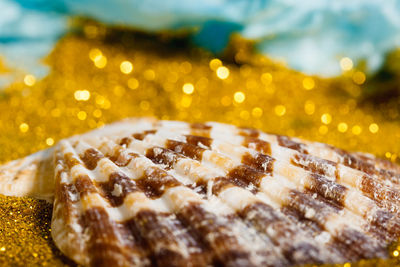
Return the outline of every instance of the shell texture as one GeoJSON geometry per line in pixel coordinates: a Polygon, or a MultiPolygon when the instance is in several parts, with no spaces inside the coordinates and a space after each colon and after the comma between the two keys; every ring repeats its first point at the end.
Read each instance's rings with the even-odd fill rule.
{"type": "Polygon", "coordinates": [[[285,266],[313,263],[339,263],[367,258],[387,258],[387,246],[400,236],[400,167],[366,154],[347,152],[324,144],[264,133],[254,129],[242,128],[220,123],[191,124],[177,121],[161,121],[145,118],[124,120],[86,134],[63,140],[50,149],[7,164],[0,167],[1,194],[30,195],[54,200],[52,236],[60,250],[79,264],[97,266],[285,266]]]}

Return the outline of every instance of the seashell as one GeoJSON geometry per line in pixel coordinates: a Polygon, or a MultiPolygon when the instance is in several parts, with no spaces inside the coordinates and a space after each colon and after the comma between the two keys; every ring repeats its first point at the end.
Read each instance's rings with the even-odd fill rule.
{"type": "Polygon", "coordinates": [[[0,167],[0,193],[11,195],[27,195],[54,200],[52,224],[52,237],[62,252],[79,264],[95,266],[284,266],[313,263],[340,263],[367,258],[387,258],[387,246],[400,236],[400,167],[387,161],[377,159],[370,154],[350,153],[328,145],[283,136],[268,134],[254,129],[242,128],[220,123],[192,124],[175,121],[161,121],[145,118],[121,121],[91,132],[62,140],[52,148],[4,165],[0,167]]]}

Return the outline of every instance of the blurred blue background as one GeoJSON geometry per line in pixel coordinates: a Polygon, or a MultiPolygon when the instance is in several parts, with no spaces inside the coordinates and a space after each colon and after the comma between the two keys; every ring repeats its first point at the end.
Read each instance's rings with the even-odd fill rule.
{"type": "Polygon", "coordinates": [[[379,68],[386,53],[400,46],[400,0],[333,0],[261,0],[257,1],[239,0],[214,0],[192,1],[162,0],[51,0],[0,0],[0,54],[9,66],[26,69],[37,75],[45,74],[45,70],[38,65],[40,59],[49,53],[57,40],[68,31],[68,18],[78,16],[88,17],[109,25],[122,25],[148,32],[188,29],[192,34],[193,42],[216,53],[221,52],[228,43],[230,35],[235,32],[240,34],[245,38],[255,41],[258,51],[276,59],[286,62],[290,67],[309,74],[316,74],[324,76],[333,76],[341,73],[339,61],[344,57],[349,57],[355,62],[366,60],[369,72],[379,68]]]}

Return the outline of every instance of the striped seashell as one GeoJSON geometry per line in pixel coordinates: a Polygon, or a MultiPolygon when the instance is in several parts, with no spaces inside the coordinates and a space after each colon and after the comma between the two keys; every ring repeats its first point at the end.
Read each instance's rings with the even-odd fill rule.
{"type": "Polygon", "coordinates": [[[145,118],[126,120],[89,133],[60,141],[55,147],[0,167],[1,193],[11,195],[30,195],[54,200],[52,236],[60,250],[79,264],[97,266],[284,266],[314,263],[339,263],[367,258],[387,258],[387,246],[400,236],[400,167],[367,154],[351,153],[324,144],[264,133],[260,131],[220,123],[192,124],[174,121],[160,121],[145,118]],[[21,181],[29,186],[20,190],[21,181]]]}

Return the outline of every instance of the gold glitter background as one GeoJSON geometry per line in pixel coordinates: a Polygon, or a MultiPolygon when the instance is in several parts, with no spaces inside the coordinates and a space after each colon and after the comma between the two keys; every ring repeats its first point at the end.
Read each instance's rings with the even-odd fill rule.
{"type": "MultiPolygon", "coordinates": [[[[343,76],[333,79],[323,79],[302,74],[252,52],[252,43],[234,36],[229,47],[219,58],[191,45],[185,37],[186,33],[175,35],[164,33],[149,35],[120,28],[108,28],[90,21],[78,20],[74,26],[75,31],[59,41],[51,55],[45,61],[50,67],[50,74],[40,80],[32,75],[24,74],[15,82],[0,92],[0,163],[24,156],[53,145],[62,138],[96,128],[115,120],[131,116],[155,116],[159,118],[201,122],[211,120],[258,128],[268,132],[289,135],[327,143],[346,149],[368,152],[395,162],[400,163],[400,133],[399,112],[400,100],[398,86],[400,79],[400,51],[393,51],[382,71],[372,77],[365,77],[362,64],[355,66],[349,58],[337,59],[343,70],[343,76]]],[[[74,265],[55,248],[50,236],[51,205],[42,201],[26,198],[0,197],[0,265],[24,266],[55,266],[74,265]]],[[[398,265],[400,246],[393,245],[389,250],[390,260],[360,261],[356,266],[371,266],[375,264],[398,265]]],[[[11,72],[4,65],[0,64],[0,72],[11,72]]]]}

